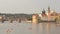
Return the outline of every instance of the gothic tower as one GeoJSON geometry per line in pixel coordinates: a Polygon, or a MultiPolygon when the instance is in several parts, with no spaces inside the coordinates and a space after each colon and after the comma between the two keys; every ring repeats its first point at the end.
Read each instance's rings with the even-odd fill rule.
{"type": "Polygon", "coordinates": [[[42,14],[45,14],[46,12],[43,8],[42,14]]]}
{"type": "Polygon", "coordinates": [[[50,13],[50,6],[48,6],[48,13],[50,13]]]}

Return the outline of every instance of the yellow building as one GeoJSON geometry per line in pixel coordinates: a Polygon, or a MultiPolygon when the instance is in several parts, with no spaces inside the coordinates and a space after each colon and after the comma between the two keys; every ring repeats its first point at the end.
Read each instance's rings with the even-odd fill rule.
{"type": "Polygon", "coordinates": [[[32,22],[34,23],[38,23],[38,14],[33,14],[32,17],[32,22]]]}

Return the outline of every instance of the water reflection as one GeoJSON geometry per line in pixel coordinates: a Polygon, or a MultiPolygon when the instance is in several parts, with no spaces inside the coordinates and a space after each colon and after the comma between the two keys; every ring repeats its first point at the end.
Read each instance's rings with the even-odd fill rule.
{"type": "Polygon", "coordinates": [[[2,34],[6,34],[4,33],[9,34],[60,34],[60,24],[57,24],[54,22],[55,23],[51,22],[47,22],[35,23],[27,23],[23,22],[25,23],[0,23],[0,33],[2,34]]]}
{"type": "Polygon", "coordinates": [[[42,34],[50,34],[50,23],[39,23],[39,33],[42,34]]]}
{"type": "Polygon", "coordinates": [[[38,24],[34,23],[32,23],[32,32],[33,34],[37,34],[38,32],[38,24]]]}
{"type": "MultiPolygon", "coordinates": [[[[34,24],[33,22],[32,26],[32,30],[33,34],[58,34],[56,33],[60,34],[60,27],[58,27],[57,28],[57,24],[52,22],[47,22],[49,23],[43,23],[35,24],[37,23],[34,24]]],[[[60,26],[60,24],[58,25],[60,26]]]]}
{"type": "Polygon", "coordinates": [[[57,23],[54,25],[59,26],[60,26],[60,23],[57,23]]]}
{"type": "Polygon", "coordinates": [[[39,31],[38,29],[39,33],[38,31],[39,34],[43,34],[43,23],[39,23],[39,31]]]}
{"type": "Polygon", "coordinates": [[[47,33],[45,34],[50,34],[50,30],[51,26],[50,28],[50,23],[47,23],[46,25],[47,33]]]}

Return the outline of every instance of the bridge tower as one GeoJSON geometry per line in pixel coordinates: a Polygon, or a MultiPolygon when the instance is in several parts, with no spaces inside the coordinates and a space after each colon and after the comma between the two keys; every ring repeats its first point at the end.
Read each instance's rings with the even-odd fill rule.
{"type": "Polygon", "coordinates": [[[32,17],[32,23],[38,23],[38,14],[33,14],[32,17]]]}

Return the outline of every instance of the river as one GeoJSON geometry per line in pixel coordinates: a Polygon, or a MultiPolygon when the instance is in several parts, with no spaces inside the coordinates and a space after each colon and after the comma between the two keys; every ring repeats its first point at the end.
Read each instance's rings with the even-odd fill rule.
{"type": "Polygon", "coordinates": [[[35,24],[33,23],[29,23],[23,22],[19,23],[15,21],[12,23],[10,23],[6,21],[7,22],[1,23],[0,21],[0,34],[60,34],[60,24],[57,24],[53,22],[46,23],[46,22],[39,23],[35,24]]]}

